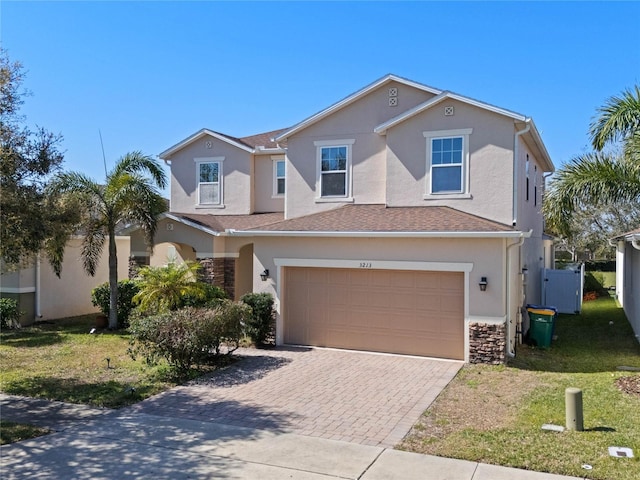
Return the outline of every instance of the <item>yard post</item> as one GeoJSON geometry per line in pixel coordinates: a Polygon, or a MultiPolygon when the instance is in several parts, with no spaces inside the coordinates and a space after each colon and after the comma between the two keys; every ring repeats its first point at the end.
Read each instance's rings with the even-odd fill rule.
{"type": "Polygon", "coordinates": [[[583,422],[583,410],[582,391],[577,388],[569,387],[565,391],[566,426],[567,430],[584,431],[583,422]]]}

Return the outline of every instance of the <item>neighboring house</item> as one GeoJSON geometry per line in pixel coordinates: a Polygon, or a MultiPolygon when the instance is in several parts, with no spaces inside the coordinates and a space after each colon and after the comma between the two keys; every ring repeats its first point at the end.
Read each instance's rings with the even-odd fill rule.
{"type": "Polygon", "coordinates": [[[618,300],[622,306],[628,319],[632,326],[637,339],[640,341],[640,228],[617,237],[616,262],[616,295],[618,300]]]}
{"type": "MultiPolygon", "coordinates": [[[[91,290],[100,284],[108,281],[108,253],[105,247],[95,275],[91,278],[84,270],[81,259],[82,239],[76,236],[70,240],[65,249],[61,275],[57,277],[46,258],[36,258],[32,265],[16,271],[8,271],[3,268],[0,278],[0,296],[16,299],[22,313],[21,324],[26,326],[41,320],[49,320],[98,312],[91,302],[91,290]]],[[[129,237],[119,235],[116,239],[118,252],[118,273],[120,279],[128,278],[129,237]]]]}
{"type": "Polygon", "coordinates": [[[500,362],[514,353],[519,339],[529,327],[523,306],[540,302],[541,269],[551,266],[550,240],[543,236],[542,201],[544,174],[555,169],[531,117],[389,74],[292,127],[240,139],[204,128],[159,155],[171,166],[171,211],[159,221],[155,254],[151,259],[139,232],[131,232],[131,253],[142,263],[165,264],[167,253],[179,259],[202,259],[217,283],[237,299],[245,292],[270,292],[276,299],[276,343],[310,345],[440,357],[475,362],[500,362]]]}

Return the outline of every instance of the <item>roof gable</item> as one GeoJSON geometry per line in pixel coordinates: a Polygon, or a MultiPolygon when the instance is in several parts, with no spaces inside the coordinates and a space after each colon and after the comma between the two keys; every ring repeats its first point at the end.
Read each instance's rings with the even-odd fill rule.
{"type": "Polygon", "coordinates": [[[250,153],[254,153],[254,148],[246,143],[241,139],[204,128],[159,154],[159,159],[168,160],[172,155],[188,146],[194,142],[204,137],[209,136],[213,137],[240,149],[250,153]]]}
{"type": "Polygon", "coordinates": [[[375,128],[374,131],[379,134],[384,135],[387,130],[424,111],[425,111],[447,99],[451,99],[474,106],[495,113],[509,117],[519,121],[526,121],[527,117],[523,115],[460,95],[447,91],[445,91],[415,107],[414,107],[391,119],[375,128]]]}
{"type": "Polygon", "coordinates": [[[443,92],[441,90],[400,77],[392,74],[388,74],[363,88],[321,111],[309,117],[290,128],[275,136],[274,140],[277,142],[283,141],[292,135],[314,124],[324,118],[342,109],[360,99],[379,87],[390,82],[397,82],[409,86],[437,95],[443,92]]]}

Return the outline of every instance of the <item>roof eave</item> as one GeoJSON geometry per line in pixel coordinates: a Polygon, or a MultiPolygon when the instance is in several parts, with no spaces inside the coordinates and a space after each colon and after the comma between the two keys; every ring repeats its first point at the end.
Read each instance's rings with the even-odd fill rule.
{"type": "Polygon", "coordinates": [[[254,236],[275,237],[279,236],[294,237],[329,237],[338,238],[342,237],[357,238],[365,237],[372,238],[526,238],[530,237],[532,232],[512,231],[492,231],[488,232],[474,231],[467,231],[463,232],[457,231],[442,232],[428,231],[417,232],[413,231],[404,232],[374,231],[283,231],[261,230],[242,230],[228,229],[226,232],[231,236],[249,237],[254,236]]]}

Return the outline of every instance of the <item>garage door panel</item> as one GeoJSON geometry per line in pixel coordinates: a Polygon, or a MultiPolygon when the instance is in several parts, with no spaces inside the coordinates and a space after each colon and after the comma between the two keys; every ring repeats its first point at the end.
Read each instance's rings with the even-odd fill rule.
{"type": "Polygon", "coordinates": [[[287,267],[285,271],[284,326],[284,343],[303,344],[463,359],[464,355],[464,274],[455,272],[437,272],[287,267]]]}

